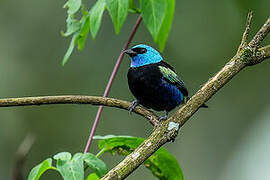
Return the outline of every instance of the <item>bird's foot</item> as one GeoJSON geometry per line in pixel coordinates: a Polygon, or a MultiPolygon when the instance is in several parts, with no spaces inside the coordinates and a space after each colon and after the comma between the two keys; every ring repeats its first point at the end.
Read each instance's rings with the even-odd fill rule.
{"type": "Polygon", "coordinates": [[[161,116],[157,119],[160,121],[164,121],[168,119],[168,115],[163,115],[165,116],[161,116]]]}
{"type": "Polygon", "coordinates": [[[139,101],[138,100],[134,100],[131,104],[128,109],[130,114],[132,113],[132,112],[139,103],[139,101]]]}
{"type": "Polygon", "coordinates": [[[160,121],[164,121],[168,119],[168,112],[166,110],[166,114],[163,116],[161,116],[157,119],[160,121]]]}

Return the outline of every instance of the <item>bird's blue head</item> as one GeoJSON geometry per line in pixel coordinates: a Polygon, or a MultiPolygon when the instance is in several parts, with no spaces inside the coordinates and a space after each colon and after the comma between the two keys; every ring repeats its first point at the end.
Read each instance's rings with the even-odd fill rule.
{"type": "Polygon", "coordinates": [[[142,44],[140,44],[133,47],[132,48],[125,51],[123,52],[129,55],[131,59],[131,67],[138,67],[150,64],[157,63],[163,60],[163,59],[159,52],[153,48],[149,46],[142,44]]]}

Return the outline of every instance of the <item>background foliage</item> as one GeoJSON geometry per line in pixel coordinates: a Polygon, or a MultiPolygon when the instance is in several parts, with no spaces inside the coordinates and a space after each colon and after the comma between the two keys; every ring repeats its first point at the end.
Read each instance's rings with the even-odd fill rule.
{"type": "Polygon", "coordinates": [[[137,6],[135,0],[99,0],[93,5],[88,12],[81,0],[69,0],[65,3],[64,8],[67,8],[67,19],[66,21],[67,25],[66,29],[66,33],[62,33],[64,37],[72,35],[72,39],[70,43],[69,47],[63,59],[63,65],[67,62],[75,46],[77,45],[79,50],[83,50],[89,31],[91,33],[94,40],[100,28],[104,11],[107,10],[112,20],[115,30],[116,34],[119,34],[120,30],[124,23],[129,12],[136,14],[140,14],[143,18],[145,24],[152,36],[155,42],[157,42],[161,51],[163,51],[171,28],[174,12],[175,4],[175,0],[140,0],[137,6]],[[81,14],[81,19],[79,20],[75,17],[81,14]]]}
{"type": "MultiPolygon", "coordinates": [[[[48,158],[43,161],[34,167],[31,171],[28,177],[28,180],[38,180],[45,173],[49,170],[53,170],[61,174],[62,178],[65,180],[82,180],[86,178],[88,180],[96,180],[102,177],[108,173],[108,169],[105,163],[101,160],[104,153],[109,153],[112,155],[117,155],[115,154],[126,156],[134,151],[145,139],[136,137],[128,136],[123,136],[108,135],[104,136],[97,136],[93,137],[98,141],[98,146],[100,150],[96,155],[89,153],[84,154],[82,153],[77,153],[72,156],[69,152],[60,152],[53,156],[53,158],[56,162],[52,163],[52,158],[48,158]],[[91,172],[84,173],[88,168],[91,172]]],[[[145,167],[149,169],[152,173],[156,177],[161,180],[183,180],[183,174],[181,169],[175,157],[174,157],[163,147],[162,147],[157,151],[144,162],[145,167]]]]}
{"type": "MultiPolygon", "coordinates": [[[[75,52],[70,61],[64,68],[60,65],[70,39],[62,39],[60,31],[65,29],[66,10],[61,8],[65,1],[14,1],[2,0],[0,4],[0,80],[1,84],[0,97],[10,97],[44,95],[76,94],[101,95],[111,72],[112,67],[137,17],[129,15],[122,28],[120,36],[116,36],[108,13],[104,12],[104,18],[98,34],[94,41],[89,39],[81,53],[75,52]]],[[[207,110],[202,110],[194,116],[192,121],[185,125],[176,141],[165,147],[178,159],[186,179],[213,179],[217,180],[234,179],[267,179],[269,163],[268,154],[270,150],[269,137],[269,115],[270,111],[269,94],[269,71],[269,63],[266,62],[255,67],[251,70],[245,70],[216,95],[208,104],[211,107],[207,110]],[[255,163],[258,169],[254,169],[255,163]]],[[[270,2],[266,0],[248,1],[244,0],[200,1],[193,1],[183,0],[176,3],[175,15],[171,32],[163,56],[173,65],[184,80],[192,93],[222,66],[235,52],[240,40],[248,10],[254,9],[253,30],[259,27],[269,15],[270,2]]],[[[52,157],[55,153],[68,150],[72,153],[82,151],[91,125],[89,121],[93,119],[97,109],[89,106],[56,105],[44,107],[0,108],[0,156],[2,160],[0,164],[0,179],[10,179],[14,154],[20,142],[29,131],[35,133],[37,140],[28,157],[25,172],[29,172],[32,167],[46,157],[52,157]]],[[[103,115],[97,134],[115,134],[145,137],[151,132],[152,127],[143,119],[135,115],[131,116],[125,111],[106,108],[103,115]]],[[[126,76],[129,60],[125,59],[109,96],[129,100],[133,99],[127,87],[126,76]]],[[[141,26],[136,36],[133,44],[145,42],[150,45],[157,47],[153,42],[150,34],[145,26],[141,26]]],[[[149,171],[140,167],[129,179],[154,179],[149,171]]],[[[106,162],[110,162],[108,168],[113,167],[122,158],[117,156],[112,157],[105,154],[104,158],[106,162]]],[[[50,172],[40,179],[59,179],[59,175],[50,172]]],[[[86,7],[90,7],[94,1],[85,2],[86,7]]],[[[91,151],[98,152],[94,144],[91,151]]],[[[269,36],[265,43],[270,43],[269,36]]]]}

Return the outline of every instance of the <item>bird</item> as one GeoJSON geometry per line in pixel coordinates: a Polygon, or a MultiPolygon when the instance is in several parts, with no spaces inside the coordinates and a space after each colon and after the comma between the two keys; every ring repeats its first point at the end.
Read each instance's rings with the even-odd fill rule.
{"type": "Polygon", "coordinates": [[[158,51],[151,47],[142,43],[124,51],[125,54],[129,55],[131,62],[130,67],[127,74],[128,82],[129,89],[136,99],[132,102],[129,108],[129,111],[132,112],[137,105],[141,105],[147,108],[152,109],[158,111],[164,111],[166,112],[165,116],[160,116],[158,120],[167,120],[169,112],[179,105],[185,103],[189,99],[188,95],[188,91],[183,81],[179,77],[173,67],[163,60],[162,56],[158,51]]]}

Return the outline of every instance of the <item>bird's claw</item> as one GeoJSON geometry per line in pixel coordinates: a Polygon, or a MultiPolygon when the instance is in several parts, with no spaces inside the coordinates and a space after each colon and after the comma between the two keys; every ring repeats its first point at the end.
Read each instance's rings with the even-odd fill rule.
{"type": "Polygon", "coordinates": [[[163,115],[165,116],[161,116],[157,119],[160,121],[164,121],[168,119],[168,115],[163,115]]]}
{"type": "Polygon", "coordinates": [[[139,103],[139,101],[138,100],[134,100],[131,104],[128,109],[128,110],[131,115],[132,112],[139,103]]]}
{"type": "Polygon", "coordinates": [[[167,113],[163,116],[161,116],[157,119],[160,121],[164,121],[168,119],[168,111],[165,112],[167,113]]]}

